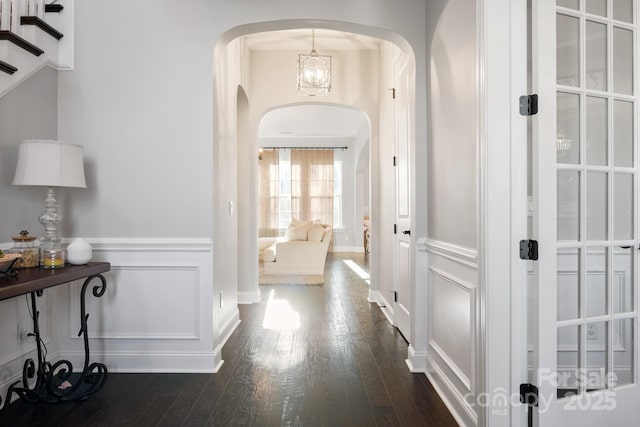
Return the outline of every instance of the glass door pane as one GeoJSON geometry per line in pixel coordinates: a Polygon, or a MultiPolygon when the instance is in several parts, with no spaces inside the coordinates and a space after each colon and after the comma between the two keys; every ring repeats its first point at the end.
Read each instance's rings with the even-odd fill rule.
{"type": "Polygon", "coordinates": [[[585,55],[586,65],[586,88],[605,91],[607,87],[607,25],[598,22],[586,21],[586,51],[585,55]]]}
{"type": "Polygon", "coordinates": [[[557,17],[556,29],[558,50],[557,51],[557,78],[558,84],[573,86],[580,86],[580,68],[579,19],[568,15],[558,14],[557,17]]]}
{"type": "Polygon", "coordinates": [[[614,27],[613,32],[613,84],[614,92],[629,95],[633,94],[633,73],[634,69],[633,64],[634,52],[633,39],[633,32],[627,29],[614,27]]]}
{"type": "Polygon", "coordinates": [[[634,114],[634,103],[627,101],[613,100],[613,128],[614,165],[622,167],[634,167],[634,122],[633,118],[634,114]]]}
{"type": "Polygon", "coordinates": [[[608,100],[605,98],[591,96],[586,96],[586,112],[587,116],[586,125],[586,139],[587,161],[588,165],[606,166],[608,162],[608,100]]]}
{"type": "Polygon", "coordinates": [[[637,364],[634,354],[637,310],[633,300],[636,294],[638,248],[636,198],[637,174],[636,148],[635,51],[634,2],[625,0],[585,0],[574,2],[568,0],[556,2],[556,49],[556,187],[557,191],[556,326],[556,359],[558,376],[562,379],[556,387],[558,397],[594,392],[633,382],[637,364]]]}
{"type": "Polygon", "coordinates": [[[633,23],[633,11],[634,9],[633,4],[633,0],[612,0],[613,18],[616,20],[623,21],[629,23],[633,23]]]}

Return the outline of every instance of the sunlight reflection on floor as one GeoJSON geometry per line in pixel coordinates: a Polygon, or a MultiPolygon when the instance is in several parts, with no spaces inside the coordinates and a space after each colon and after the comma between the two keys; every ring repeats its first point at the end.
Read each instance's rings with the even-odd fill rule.
{"type": "Polygon", "coordinates": [[[362,268],[352,260],[343,260],[344,263],[349,267],[361,278],[367,282],[367,284],[370,284],[370,277],[369,273],[362,268]]]}
{"type": "Polygon", "coordinates": [[[275,290],[271,289],[263,322],[263,328],[265,329],[288,330],[300,328],[300,314],[292,309],[289,303],[286,299],[275,299],[275,290]]]}

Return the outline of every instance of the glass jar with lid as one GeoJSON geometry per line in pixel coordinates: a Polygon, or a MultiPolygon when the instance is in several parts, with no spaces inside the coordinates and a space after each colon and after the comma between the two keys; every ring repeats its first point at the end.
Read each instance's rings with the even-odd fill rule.
{"type": "Polygon", "coordinates": [[[14,247],[6,252],[21,255],[21,258],[14,263],[14,268],[22,268],[39,267],[39,260],[38,249],[35,245],[36,236],[30,236],[26,230],[21,231],[19,236],[12,237],[14,247]]]}

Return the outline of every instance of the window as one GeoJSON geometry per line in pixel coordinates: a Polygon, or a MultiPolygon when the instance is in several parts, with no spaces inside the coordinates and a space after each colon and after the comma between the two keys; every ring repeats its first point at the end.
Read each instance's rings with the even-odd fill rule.
{"type": "Polygon", "coordinates": [[[270,164],[261,159],[260,188],[260,208],[266,211],[260,213],[260,236],[283,234],[293,217],[305,219],[317,219],[336,228],[342,227],[342,160],[333,160],[333,153],[326,150],[295,150],[281,149],[269,153],[270,164]],[[269,189],[264,185],[268,179],[271,183],[269,189]]]}
{"type": "Polygon", "coordinates": [[[333,213],[333,228],[342,228],[342,164],[342,160],[334,160],[334,190],[333,213]]]}
{"type": "Polygon", "coordinates": [[[292,218],[292,192],[291,171],[290,150],[279,150],[279,166],[280,172],[279,177],[280,181],[279,186],[280,190],[279,197],[279,229],[285,231],[292,218]]]}

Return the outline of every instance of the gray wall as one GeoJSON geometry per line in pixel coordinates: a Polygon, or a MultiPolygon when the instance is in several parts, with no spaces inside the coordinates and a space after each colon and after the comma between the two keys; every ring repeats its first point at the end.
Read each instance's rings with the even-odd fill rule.
{"type": "Polygon", "coordinates": [[[477,183],[476,154],[477,149],[476,54],[475,1],[462,1],[448,2],[435,29],[431,45],[430,72],[431,80],[428,159],[427,169],[428,173],[429,212],[428,221],[429,238],[466,248],[477,249],[477,200],[476,187],[477,183]]]}
{"type": "MultiPolygon", "coordinates": [[[[18,231],[26,229],[33,235],[40,236],[44,231],[38,220],[39,214],[43,211],[46,189],[38,187],[19,187],[11,185],[15,171],[19,141],[26,139],[57,139],[57,72],[49,67],[45,67],[6,95],[0,98],[0,219],[0,242],[9,242],[18,231]]],[[[83,191],[81,190],[59,190],[60,207],[63,213],[72,207],[66,197],[67,191],[83,191]]],[[[60,229],[61,234],[70,232],[69,222],[63,219],[63,223],[60,229]]]]}

